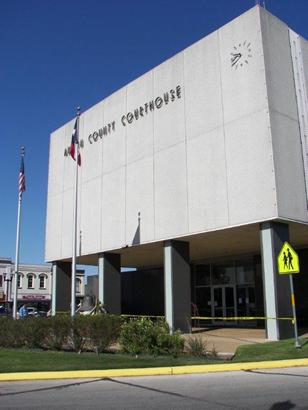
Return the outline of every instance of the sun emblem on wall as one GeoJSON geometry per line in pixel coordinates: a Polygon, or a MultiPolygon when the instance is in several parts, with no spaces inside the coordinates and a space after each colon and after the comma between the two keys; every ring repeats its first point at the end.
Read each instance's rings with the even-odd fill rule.
{"type": "Polygon", "coordinates": [[[245,40],[243,43],[237,43],[239,44],[233,46],[233,49],[231,53],[230,52],[231,58],[231,68],[237,69],[249,63],[249,59],[252,58],[252,50],[251,43],[245,40]]]}

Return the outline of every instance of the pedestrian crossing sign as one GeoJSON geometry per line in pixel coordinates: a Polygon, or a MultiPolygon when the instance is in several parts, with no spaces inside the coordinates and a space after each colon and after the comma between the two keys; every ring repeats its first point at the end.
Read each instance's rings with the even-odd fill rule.
{"type": "Polygon", "coordinates": [[[278,268],[279,274],[288,274],[299,273],[300,271],[298,254],[297,254],[288,242],[284,242],[284,243],[281,249],[277,258],[278,268]]]}

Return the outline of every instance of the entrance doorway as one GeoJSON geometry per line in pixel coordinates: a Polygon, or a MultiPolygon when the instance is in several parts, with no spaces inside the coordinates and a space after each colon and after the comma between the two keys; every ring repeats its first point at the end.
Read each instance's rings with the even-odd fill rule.
{"type": "Polygon", "coordinates": [[[235,260],[215,261],[212,263],[202,263],[192,266],[192,300],[198,311],[198,315],[193,316],[204,317],[197,322],[204,326],[210,325],[219,326],[227,326],[256,327],[258,321],[249,319],[257,316],[258,311],[260,317],[260,302],[262,295],[260,291],[259,280],[257,287],[256,282],[256,274],[261,281],[261,265],[255,257],[244,257],[235,260]],[[246,320],[227,320],[223,318],[243,317],[246,320]]]}
{"type": "MultiPolygon", "coordinates": [[[[237,286],[237,308],[239,317],[255,317],[256,315],[255,291],[255,288],[251,286],[237,286]]],[[[256,326],[256,321],[252,321],[238,321],[242,325],[245,323],[246,326],[256,326]]]]}
{"type": "Polygon", "coordinates": [[[220,324],[227,325],[233,325],[237,322],[224,320],[223,317],[233,317],[237,316],[237,312],[235,300],[235,286],[227,285],[221,286],[212,286],[212,310],[213,324],[222,325],[220,324]]]}

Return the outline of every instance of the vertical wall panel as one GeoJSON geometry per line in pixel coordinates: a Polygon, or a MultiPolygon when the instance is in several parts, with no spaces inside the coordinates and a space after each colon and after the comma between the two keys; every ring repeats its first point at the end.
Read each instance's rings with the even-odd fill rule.
{"type": "Polygon", "coordinates": [[[186,173],[186,162],[185,143],[181,143],[157,153],[154,158],[155,164],[155,173],[154,177],[155,185],[155,230],[156,238],[166,238],[182,234],[188,231],[187,196],[186,173]]]}

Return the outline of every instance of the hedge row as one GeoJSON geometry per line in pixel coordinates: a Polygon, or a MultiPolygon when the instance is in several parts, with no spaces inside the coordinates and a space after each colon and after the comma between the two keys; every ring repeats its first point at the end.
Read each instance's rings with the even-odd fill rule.
{"type": "Polygon", "coordinates": [[[0,346],[17,348],[18,347],[39,348],[51,350],[73,350],[79,352],[86,350],[92,350],[98,353],[107,349],[110,345],[118,340],[121,327],[121,319],[119,316],[107,315],[85,316],[77,316],[73,319],[65,315],[61,315],[49,318],[41,318],[39,317],[16,320],[9,318],[1,318],[0,323],[1,327],[0,338],[0,346]]]}
{"type": "Polygon", "coordinates": [[[71,350],[79,352],[92,350],[97,353],[107,350],[113,343],[118,342],[123,352],[137,355],[143,353],[156,355],[161,354],[169,354],[176,356],[184,351],[184,340],[177,331],[171,335],[166,321],[160,320],[154,322],[147,318],[124,320],[119,316],[105,314],[107,315],[82,316],[70,317],[66,315],[59,315],[49,318],[34,317],[17,320],[10,318],[1,318],[0,323],[1,328],[0,335],[0,347],[6,347],[19,348],[23,347],[53,350],[71,350]]]}

